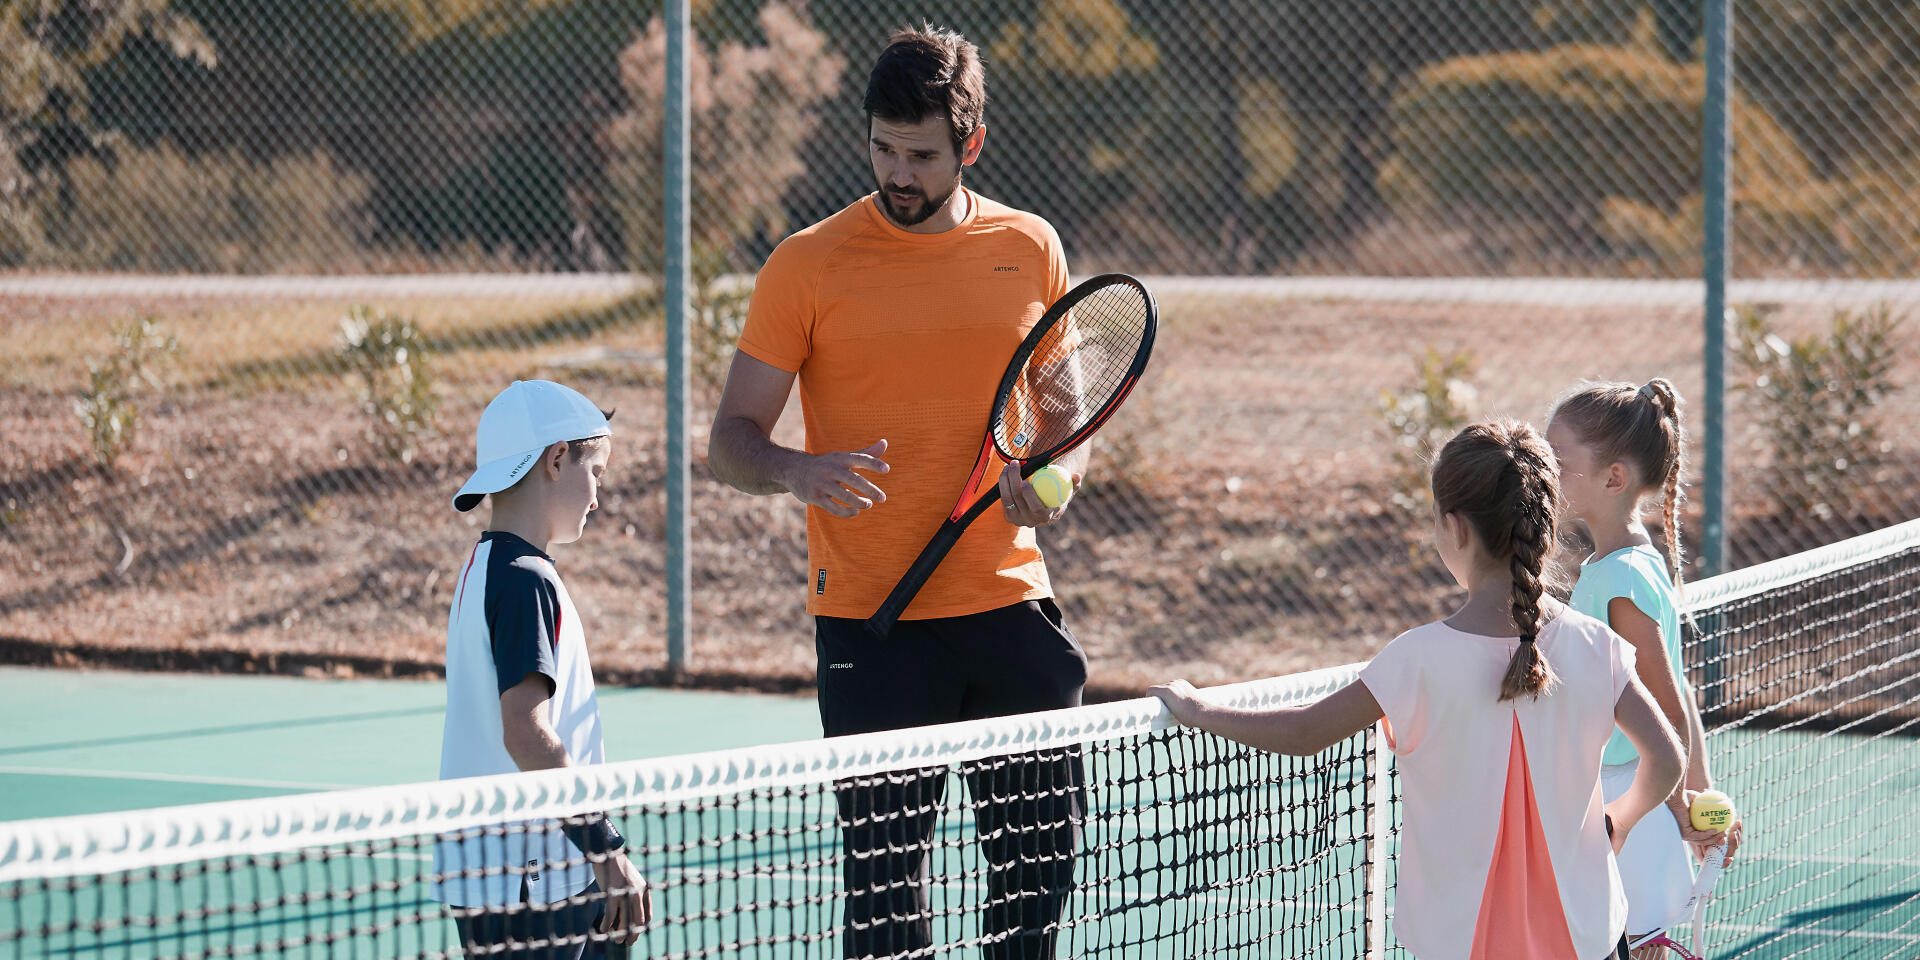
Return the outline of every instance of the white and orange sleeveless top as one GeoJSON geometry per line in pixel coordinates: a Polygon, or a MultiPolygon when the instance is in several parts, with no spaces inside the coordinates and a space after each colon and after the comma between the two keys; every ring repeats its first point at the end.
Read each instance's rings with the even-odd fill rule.
{"type": "Polygon", "coordinates": [[[1397,637],[1361,671],[1361,679],[1383,710],[1386,733],[1404,783],[1395,930],[1402,944],[1421,960],[1476,960],[1521,956],[1546,960],[1596,960],[1607,955],[1625,929],[1626,901],[1605,829],[1599,774],[1601,754],[1614,728],[1614,705],[1634,674],[1634,654],[1630,645],[1597,620],[1568,609],[1543,626],[1537,643],[1561,682],[1540,699],[1497,700],[1502,679],[1519,640],[1467,634],[1436,621],[1397,637]]]}

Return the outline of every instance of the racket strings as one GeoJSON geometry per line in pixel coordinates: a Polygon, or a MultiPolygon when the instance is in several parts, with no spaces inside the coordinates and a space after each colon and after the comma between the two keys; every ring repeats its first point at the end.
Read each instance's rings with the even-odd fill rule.
{"type": "Polygon", "coordinates": [[[1023,460],[1053,452],[1104,414],[1126,387],[1151,329],[1151,307],[1142,289],[1129,284],[1113,284],[1095,291],[1079,302],[1041,337],[1014,383],[994,428],[994,442],[1009,460],[1023,460]]]}

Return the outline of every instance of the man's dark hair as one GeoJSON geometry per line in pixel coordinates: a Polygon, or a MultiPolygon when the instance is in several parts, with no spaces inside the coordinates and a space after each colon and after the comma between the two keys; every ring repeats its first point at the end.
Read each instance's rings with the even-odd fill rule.
{"type": "Polygon", "coordinates": [[[873,67],[864,99],[864,109],[868,117],[898,123],[918,123],[935,116],[947,118],[956,151],[981,125],[986,100],[984,68],[976,46],[955,31],[926,25],[918,29],[906,28],[894,33],[873,67]]]}

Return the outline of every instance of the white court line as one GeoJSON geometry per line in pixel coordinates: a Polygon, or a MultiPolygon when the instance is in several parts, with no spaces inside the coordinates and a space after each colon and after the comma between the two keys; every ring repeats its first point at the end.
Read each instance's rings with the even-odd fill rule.
{"type": "Polygon", "coordinates": [[[303,791],[319,791],[343,789],[365,785],[237,778],[146,772],[15,766],[0,765],[0,775],[48,776],[203,784],[208,785],[269,788],[303,791]]]}
{"type": "Polygon", "coordinates": [[[1920,934],[1906,934],[1832,930],[1816,926],[1785,928],[1709,922],[1708,931],[1730,931],[1749,934],[1803,935],[1833,938],[1853,938],[1915,943],[1920,945],[1920,934]]]}
{"type": "MultiPolygon", "coordinates": [[[[1856,857],[1822,856],[1797,857],[1782,853],[1755,854],[1750,858],[1754,861],[1769,862],[1832,864],[1920,868],[1920,861],[1903,859],[1863,858],[1856,857]]],[[[1736,864],[1749,861],[1749,857],[1742,855],[1737,858],[1736,864]]]]}

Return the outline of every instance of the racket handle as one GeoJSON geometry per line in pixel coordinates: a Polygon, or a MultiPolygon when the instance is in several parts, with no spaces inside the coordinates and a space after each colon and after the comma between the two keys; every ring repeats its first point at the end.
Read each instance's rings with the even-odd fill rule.
{"type": "Polygon", "coordinates": [[[1000,497],[999,488],[995,483],[958,521],[944,522],[875,613],[866,620],[866,630],[876,639],[886,639],[898,620],[971,523],[1000,497]]]}
{"type": "Polygon", "coordinates": [[[1710,848],[1704,858],[1687,908],[1691,916],[1691,946],[1696,954],[1704,956],[1704,947],[1706,908],[1712,890],[1724,866],[1727,849],[1725,843],[1710,848]]]}

